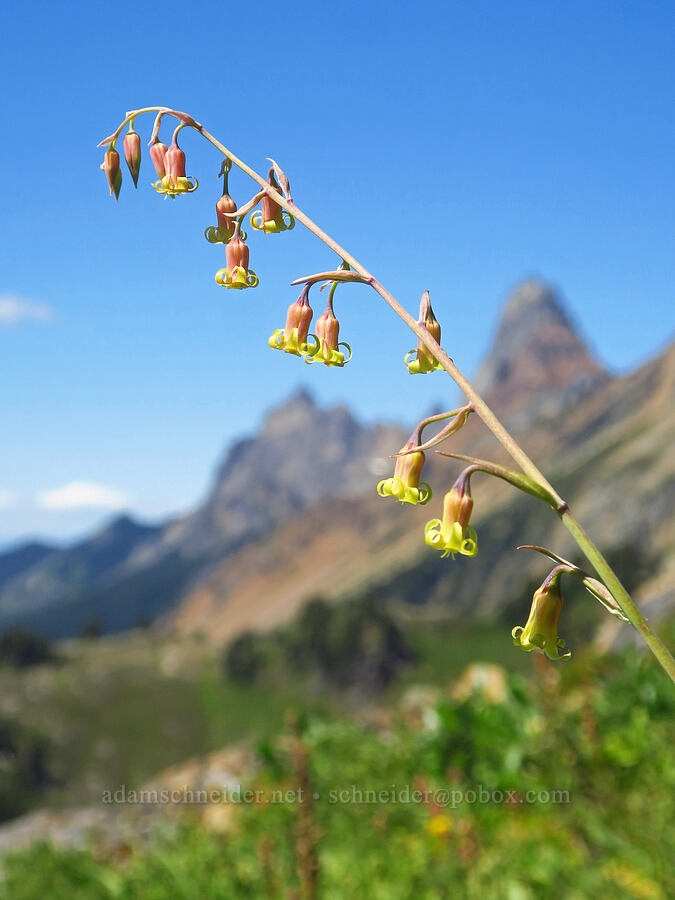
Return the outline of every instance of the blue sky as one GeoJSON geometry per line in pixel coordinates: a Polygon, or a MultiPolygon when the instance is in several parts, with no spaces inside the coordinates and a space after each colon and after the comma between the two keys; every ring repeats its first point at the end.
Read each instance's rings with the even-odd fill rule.
{"type": "MultiPolygon", "coordinates": [[[[485,352],[504,296],[521,278],[536,274],[558,286],[601,359],[617,371],[632,368],[662,347],[672,329],[673,294],[675,6],[656,2],[480,2],[212,3],[45,3],[5,4],[0,16],[3,119],[0,152],[4,174],[0,202],[0,361],[2,385],[0,464],[0,543],[35,534],[61,539],[80,534],[120,506],[150,520],[197,503],[228,440],[254,428],[265,411],[303,383],[325,402],[347,401],[363,418],[410,419],[453,393],[442,375],[410,378],[400,360],[415,341],[366,288],[341,288],[335,300],[344,338],[354,346],[354,359],[343,371],[309,366],[265,344],[297,293],[287,285],[291,278],[332,266],[331,253],[303,230],[248,240],[260,287],[239,294],[216,286],[213,277],[225,253],[203,240],[218,196],[218,154],[195,135],[183,132],[189,172],[201,180],[197,193],[166,202],[149,187],[153,173],[146,153],[137,192],[126,174],[117,206],[108,196],[96,143],[114,129],[127,109],[160,103],[189,111],[249,163],[263,171],[266,156],[274,156],[291,176],[294,199],[415,311],[423,288],[429,288],[449,352],[463,369],[473,373],[485,352]]],[[[231,178],[231,194],[242,203],[252,190],[244,175],[231,178]]],[[[152,119],[135,123],[147,142],[152,119]]]]}

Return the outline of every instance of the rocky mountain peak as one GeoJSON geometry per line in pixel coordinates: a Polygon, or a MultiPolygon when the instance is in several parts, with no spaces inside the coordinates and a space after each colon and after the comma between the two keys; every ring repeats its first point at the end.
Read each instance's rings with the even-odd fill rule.
{"type": "Polygon", "coordinates": [[[280,436],[284,434],[297,433],[308,423],[319,408],[311,394],[306,388],[301,387],[285,401],[273,408],[265,417],[262,429],[262,434],[268,437],[280,436]]]}
{"type": "Polygon", "coordinates": [[[514,414],[520,424],[526,424],[541,415],[552,415],[607,378],[607,373],[595,358],[579,334],[555,288],[538,280],[532,279],[519,284],[509,296],[503,310],[491,349],[475,379],[478,389],[514,425],[514,414]]]}

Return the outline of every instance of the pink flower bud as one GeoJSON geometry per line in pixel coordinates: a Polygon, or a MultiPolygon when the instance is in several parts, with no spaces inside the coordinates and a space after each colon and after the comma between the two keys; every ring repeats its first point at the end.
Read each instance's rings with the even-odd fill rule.
{"type": "Polygon", "coordinates": [[[326,348],[332,351],[338,351],[339,326],[339,322],[331,308],[327,307],[316,322],[316,334],[321,343],[322,349],[326,348]]]}
{"type": "Polygon", "coordinates": [[[150,146],[150,155],[158,176],[161,180],[167,174],[165,158],[167,153],[167,147],[162,141],[157,141],[150,146]]]}
{"type": "Polygon", "coordinates": [[[117,201],[121,187],[122,179],[119,154],[115,149],[111,148],[106,151],[101,169],[105,172],[110,189],[111,196],[114,194],[117,201]]]}
{"type": "Polygon", "coordinates": [[[241,238],[237,227],[232,238],[226,248],[226,254],[227,268],[231,271],[236,267],[241,267],[246,270],[248,269],[249,259],[249,248],[241,238]]]}
{"type": "Polygon", "coordinates": [[[277,202],[265,194],[261,201],[262,218],[264,222],[278,222],[282,216],[282,209],[277,202]]]}
{"type": "Polygon", "coordinates": [[[129,170],[136,188],[139,175],[141,159],[141,145],[140,136],[134,131],[131,130],[125,135],[123,143],[125,160],[129,170]]]}
{"type": "Polygon", "coordinates": [[[165,163],[167,174],[172,178],[175,183],[178,178],[186,178],[186,161],[185,154],[175,142],[168,149],[166,154],[165,163]]]}
{"type": "Polygon", "coordinates": [[[229,240],[234,233],[235,227],[235,220],[224,214],[235,212],[238,206],[228,193],[224,193],[216,204],[216,211],[219,231],[221,231],[224,237],[229,240]]]}

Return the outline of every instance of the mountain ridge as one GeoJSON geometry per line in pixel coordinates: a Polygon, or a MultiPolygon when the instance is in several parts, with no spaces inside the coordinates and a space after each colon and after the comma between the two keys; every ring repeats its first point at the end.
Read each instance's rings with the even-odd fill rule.
{"type": "MultiPolygon", "coordinates": [[[[77,634],[84,622],[97,617],[104,631],[119,631],[160,618],[163,627],[188,628],[190,604],[213,608],[208,592],[221,573],[220,592],[256,599],[255,584],[269,597],[271,588],[258,572],[242,594],[248,562],[264,569],[264,554],[255,547],[281,547],[275,566],[291,566],[291,554],[282,552],[284,540],[326,541],[332,530],[321,515],[325,497],[332,496],[331,508],[340,511],[332,539],[344,554],[343,565],[350,574],[360,572],[366,580],[369,562],[362,553],[370,541],[359,532],[358,522],[364,521],[379,541],[426,515],[425,510],[402,510],[371,495],[374,483],[392,467],[388,458],[408,437],[405,427],[389,423],[361,424],[344,404],[321,408],[306,388],[300,388],[289,398],[266,412],[258,431],[235,442],[221,456],[203,502],[188,513],[155,526],[142,526],[123,516],[118,522],[118,554],[101,552],[104,530],[70,548],[46,553],[2,584],[7,557],[0,554],[0,628],[19,624],[40,629],[57,638],[77,634]]],[[[479,377],[498,416],[521,431],[525,447],[538,459],[552,459],[562,446],[573,447],[574,441],[591,442],[598,432],[632,416],[632,408],[614,386],[639,382],[612,378],[584,345],[556,292],[550,286],[530,281],[519,286],[509,297],[479,377]]],[[[474,419],[452,440],[455,451],[504,458],[484,426],[474,419]]],[[[380,548],[376,569],[384,559],[394,572],[410,552],[392,539],[401,556],[380,548]]],[[[307,594],[291,590],[293,608],[301,605],[307,594]]],[[[429,454],[428,470],[441,472],[438,460],[429,454]]],[[[321,589],[321,578],[308,582],[307,591],[321,589]]],[[[337,570],[328,565],[321,569],[335,579],[337,570]]],[[[246,602],[241,601],[240,620],[246,621],[246,602]]]]}

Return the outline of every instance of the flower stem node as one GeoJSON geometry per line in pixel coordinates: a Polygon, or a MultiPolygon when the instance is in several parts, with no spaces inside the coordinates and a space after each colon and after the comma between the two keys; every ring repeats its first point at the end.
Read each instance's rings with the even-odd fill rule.
{"type": "MultiPolygon", "coordinates": [[[[274,199],[265,194],[261,201],[261,209],[251,213],[250,224],[255,230],[262,231],[266,234],[277,233],[294,228],[295,221],[292,215],[284,210],[274,199]]],[[[281,188],[277,181],[272,167],[269,171],[268,178],[268,184],[281,194],[281,188]]]]}
{"type": "MultiPolygon", "coordinates": [[[[383,497],[392,496],[402,503],[417,504],[426,504],[432,496],[432,491],[429,483],[419,481],[421,476],[425,460],[425,454],[421,451],[397,457],[393,477],[380,481],[377,487],[378,494],[383,497]]],[[[416,446],[416,442],[412,439],[400,450],[404,451],[416,446]]]]}
{"type": "Polygon", "coordinates": [[[226,256],[227,266],[216,273],[215,279],[218,284],[232,289],[240,289],[256,287],[259,283],[257,275],[248,268],[249,260],[249,249],[241,237],[237,222],[232,238],[226,247],[226,256]]]}
{"type": "Polygon", "coordinates": [[[306,285],[297,300],[289,306],[285,328],[275,330],[267,342],[272,349],[279,349],[297,356],[303,356],[312,350],[318,350],[318,343],[310,345],[308,343],[308,334],[313,312],[308,301],[310,286],[306,285]]]}
{"type": "Polygon", "coordinates": [[[430,520],[425,527],[425,544],[441,552],[442,558],[457,553],[468,556],[475,556],[477,552],[477,539],[475,530],[469,525],[470,518],[473,506],[468,477],[462,474],[449,492],[445,495],[443,509],[443,518],[430,520]]]}
{"type": "Polygon", "coordinates": [[[197,179],[186,176],[186,163],[185,154],[174,141],[166,152],[164,158],[165,175],[153,184],[156,191],[174,199],[179,194],[191,193],[197,189],[198,185],[197,179]]]}
{"type": "Polygon", "coordinates": [[[558,625],[563,605],[563,599],[560,587],[560,578],[562,573],[557,566],[550,574],[533,596],[530,613],[526,625],[513,627],[512,634],[515,645],[528,652],[536,650],[546,655],[549,659],[554,660],[569,657],[572,652],[560,653],[565,646],[565,641],[558,636],[558,625]]]}
{"type": "MultiPolygon", "coordinates": [[[[410,374],[423,374],[442,369],[441,365],[425,345],[422,340],[418,338],[418,346],[416,350],[410,350],[403,360],[410,374]]],[[[432,310],[429,292],[425,290],[421,299],[418,325],[426,329],[433,338],[440,344],[441,334],[441,327],[432,310]]]]}
{"type": "Polygon", "coordinates": [[[100,167],[105,173],[109,186],[111,197],[114,193],[117,202],[122,182],[122,176],[120,166],[120,160],[119,153],[113,148],[109,148],[104,155],[104,161],[100,167]]]}

